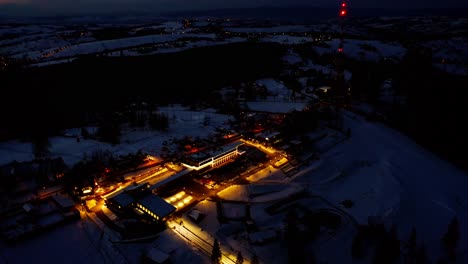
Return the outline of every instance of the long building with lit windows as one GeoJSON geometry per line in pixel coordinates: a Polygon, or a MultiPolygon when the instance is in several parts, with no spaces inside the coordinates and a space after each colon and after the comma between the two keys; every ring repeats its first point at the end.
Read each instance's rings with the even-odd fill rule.
{"type": "Polygon", "coordinates": [[[140,200],[135,203],[135,207],[139,210],[143,212],[154,220],[161,221],[176,211],[176,207],[175,207],[158,196],[151,194],[140,200]]]}
{"type": "Polygon", "coordinates": [[[118,213],[122,213],[135,212],[139,215],[156,221],[163,221],[174,212],[176,211],[176,207],[166,201],[160,197],[156,195],[150,193],[140,199],[133,197],[131,193],[127,192],[123,192],[106,200],[106,204],[109,208],[118,213]]]}
{"type": "Polygon", "coordinates": [[[238,148],[245,143],[239,142],[233,142],[233,143],[222,146],[218,148],[215,148],[210,151],[196,153],[186,157],[182,165],[190,169],[196,170],[200,170],[204,168],[210,167],[214,168],[219,167],[245,153],[246,152],[238,148]]]}

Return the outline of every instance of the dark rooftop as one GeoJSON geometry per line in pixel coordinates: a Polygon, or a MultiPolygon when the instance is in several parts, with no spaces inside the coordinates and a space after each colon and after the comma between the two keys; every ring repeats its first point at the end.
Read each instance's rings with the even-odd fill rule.
{"type": "Polygon", "coordinates": [[[154,195],[148,195],[139,201],[139,203],[157,215],[161,218],[163,218],[169,215],[177,209],[172,205],[168,203],[163,199],[158,196],[154,195]]]}
{"type": "Polygon", "coordinates": [[[134,199],[132,196],[125,192],[123,192],[119,194],[108,199],[124,207],[126,207],[133,203],[134,199]]]}

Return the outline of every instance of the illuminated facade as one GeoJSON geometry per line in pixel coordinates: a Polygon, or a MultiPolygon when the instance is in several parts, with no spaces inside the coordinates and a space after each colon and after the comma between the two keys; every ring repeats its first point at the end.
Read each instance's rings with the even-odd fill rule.
{"type": "Polygon", "coordinates": [[[200,159],[200,153],[194,154],[186,158],[182,165],[188,168],[195,170],[199,170],[208,167],[218,167],[224,164],[242,154],[246,151],[239,150],[239,146],[245,144],[240,142],[235,142],[230,144],[226,145],[219,149],[210,153],[203,153],[203,158],[200,159]]]}
{"type": "Polygon", "coordinates": [[[166,201],[158,196],[151,194],[147,195],[141,199],[136,199],[126,191],[117,195],[106,200],[106,205],[111,209],[116,212],[121,213],[128,213],[132,211],[132,210],[142,216],[147,216],[156,221],[162,221],[171,214],[176,211],[176,207],[166,201]]]}
{"type": "Polygon", "coordinates": [[[149,195],[144,198],[135,203],[135,208],[143,212],[154,220],[160,221],[163,220],[174,212],[176,211],[176,207],[175,207],[158,196],[154,195],[149,195]]]}

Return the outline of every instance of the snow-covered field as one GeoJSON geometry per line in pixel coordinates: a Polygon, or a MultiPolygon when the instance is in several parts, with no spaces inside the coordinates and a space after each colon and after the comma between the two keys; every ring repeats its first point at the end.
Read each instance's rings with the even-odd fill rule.
{"type": "MultiPolygon", "coordinates": [[[[468,175],[424,149],[402,134],[378,123],[370,123],[364,119],[346,111],[344,121],[345,127],[351,127],[352,137],[323,154],[322,161],[318,166],[314,164],[304,168],[294,177],[293,182],[348,212],[358,223],[367,224],[369,216],[379,216],[388,224],[397,223],[400,238],[406,240],[412,227],[416,227],[420,241],[424,241],[432,260],[436,260],[441,254],[441,238],[446,231],[448,224],[455,215],[459,218],[461,238],[458,248],[460,263],[467,261],[463,253],[468,243],[468,175]],[[354,205],[348,209],[339,204],[346,199],[353,201],[354,205]]],[[[265,207],[271,199],[261,201],[259,198],[266,198],[270,195],[260,195],[255,199],[249,199],[258,187],[263,188],[257,192],[264,192],[269,188],[274,192],[275,186],[265,188],[260,185],[242,185],[230,187],[217,195],[224,199],[238,201],[250,201],[252,206],[251,210],[252,216],[262,227],[277,228],[282,225],[282,217],[267,215],[264,211],[265,207]]],[[[320,248],[319,259],[331,261],[328,263],[346,263],[350,261],[349,247],[355,230],[345,229],[332,239],[316,245],[320,248]],[[337,247],[349,249],[336,254],[337,247]]],[[[271,249],[280,246],[275,242],[265,248],[255,247],[256,252],[264,258],[277,263],[271,249]]],[[[277,191],[270,194],[276,196],[286,191],[292,185],[284,181],[273,181],[278,185],[283,184],[283,191],[277,191]]],[[[268,174],[260,171],[255,179],[269,184],[268,174]]],[[[214,203],[211,208],[200,208],[203,212],[216,215],[214,203]]],[[[300,204],[315,207],[314,203],[307,205],[307,199],[300,204]]],[[[205,228],[216,230],[209,223],[205,228]]]]}
{"type": "MultiPolygon", "coordinates": [[[[464,249],[468,244],[468,175],[424,149],[402,134],[377,123],[370,123],[359,117],[349,118],[355,114],[345,113],[345,127],[351,127],[352,135],[350,139],[338,145],[323,156],[324,163],[316,170],[295,179],[298,183],[308,184],[310,192],[319,194],[337,204],[348,198],[354,202],[354,206],[347,210],[358,222],[367,223],[367,216],[382,216],[387,223],[394,223],[398,225],[401,237],[407,239],[410,229],[414,226],[417,230],[419,238],[423,238],[431,257],[435,259],[440,256],[441,248],[441,237],[446,232],[448,224],[455,215],[459,217],[461,238],[459,248],[464,249]]],[[[462,259],[460,263],[464,263],[468,259],[462,259]]]]}
{"type": "MultiPolygon", "coordinates": [[[[376,40],[367,40],[345,39],[344,42],[344,52],[346,55],[356,59],[363,60],[377,61],[384,58],[389,57],[398,59],[402,58],[406,51],[406,49],[399,44],[394,42],[384,42],[376,40]]],[[[334,39],[324,42],[329,46],[327,47],[317,46],[313,49],[320,54],[330,53],[334,53],[338,50],[339,44],[339,39],[334,39]]]]}
{"type": "Polygon", "coordinates": [[[310,31],[312,27],[311,26],[301,25],[286,25],[284,26],[265,27],[263,28],[239,28],[231,27],[226,29],[227,31],[239,33],[272,33],[293,32],[305,32],[310,31]]]}
{"type": "MultiPolygon", "coordinates": [[[[441,253],[440,240],[452,218],[458,216],[460,224],[461,239],[459,248],[464,248],[468,243],[468,175],[422,148],[403,135],[379,123],[371,123],[353,113],[344,112],[344,126],[352,129],[351,137],[323,154],[319,166],[313,165],[301,169],[296,177],[290,183],[279,170],[273,170],[269,167],[248,178],[259,183],[252,185],[233,186],[218,194],[224,199],[238,201],[250,201],[252,218],[266,230],[281,228],[284,215],[269,215],[264,212],[265,207],[273,202],[291,195],[305,188],[311,193],[320,196],[346,211],[358,222],[365,224],[368,216],[381,216],[386,223],[397,223],[402,240],[407,238],[412,227],[416,227],[419,238],[423,238],[432,259],[436,259],[441,253]],[[348,199],[354,203],[350,209],[343,208],[339,203],[348,199]]],[[[146,131],[133,131],[123,135],[121,145],[115,147],[94,141],[83,140],[78,144],[74,138],[58,137],[51,139],[53,155],[64,155],[68,163],[81,158],[84,153],[96,149],[106,147],[117,153],[123,153],[140,149],[158,151],[163,140],[184,135],[206,135],[206,128],[202,124],[205,115],[210,115],[212,121],[211,128],[224,123],[228,117],[209,111],[203,112],[187,111],[183,106],[163,107],[159,111],[167,113],[171,121],[170,134],[146,131]]],[[[21,256],[19,262],[27,262],[33,255],[35,260],[46,259],[56,256],[51,252],[34,249],[46,240],[49,245],[61,240],[55,236],[72,235],[67,243],[59,243],[64,252],[71,250],[69,256],[79,255],[74,260],[92,263],[99,262],[100,254],[82,231],[81,224],[75,224],[58,229],[50,234],[28,242],[19,248],[3,251],[3,258],[9,261],[14,257],[21,256]],[[29,249],[34,253],[29,255],[20,255],[18,250],[29,249]]],[[[216,203],[205,200],[194,207],[207,215],[198,225],[206,233],[219,236],[223,244],[250,254],[243,239],[235,240],[238,233],[236,224],[222,225],[216,220],[216,203]]],[[[320,259],[336,260],[345,258],[347,262],[350,256],[344,253],[336,255],[330,248],[341,244],[347,248],[354,233],[353,229],[347,229],[320,246],[320,259]]],[[[1,144],[2,163],[13,158],[18,160],[32,158],[29,144],[16,141],[1,144]]],[[[178,249],[179,238],[165,233],[160,237],[162,245],[171,240],[167,245],[175,263],[181,263],[192,257],[178,249]]],[[[283,245],[278,241],[263,247],[255,246],[255,252],[264,260],[274,263],[282,263],[280,259],[275,259],[275,248],[279,250],[283,245]]],[[[243,205],[230,205],[225,207],[227,216],[236,218],[244,216],[243,205]]],[[[316,202],[302,201],[303,205],[317,207],[316,202]]],[[[122,250],[132,252],[131,246],[121,245],[122,250]]],[[[197,255],[198,264],[206,260],[197,255]]],[[[460,256],[462,264],[466,259],[460,256]]]]}
{"type": "Polygon", "coordinates": [[[249,110],[253,111],[257,111],[273,113],[288,113],[294,111],[302,111],[307,105],[307,103],[303,102],[266,102],[257,101],[253,102],[246,102],[246,104],[249,110]]]}
{"type": "MultiPolygon", "coordinates": [[[[110,51],[120,49],[148,44],[154,44],[168,42],[172,42],[182,38],[214,38],[215,34],[168,34],[164,35],[150,35],[146,36],[125,38],[91,42],[69,45],[57,45],[53,48],[46,49],[41,53],[41,57],[54,58],[63,58],[86,54],[90,54],[110,51]]],[[[19,58],[23,58],[26,54],[20,53],[13,56],[19,58]]],[[[36,57],[31,57],[31,59],[41,59],[36,57]]],[[[29,52],[26,56],[30,54],[29,52]]]]}
{"type": "MultiPolygon", "coordinates": [[[[168,132],[161,132],[149,130],[137,130],[127,129],[122,132],[120,144],[114,146],[110,144],[101,142],[94,140],[81,140],[78,143],[74,137],[55,137],[49,138],[50,144],[50,152],[52,157],[62,156],[66,164],[71,166],[80,160],[86,155],[90,156],[94,151],[101,150],[108,150],[117,155],[124,155],[130,153],[135,153],[139,150],[157,156],[161,154],[161,148],[164,141],[185,136],[202,137],[209,135],[216,127],[223,126],[229,117],[225,115],[215,113],[215,111],[208,109],[202,112],[198,111],[189,111],[184,107],[176,105],[172,107],[161,107],[159,111],[168,115],[170,121],[168,132]],[[205,116],[209,117],[210,124],[204,127],[205,116]]],[[[15,160],[19,162],[24,161],[29,161],[34,159],[31,143],[27,142],[21,142],[16,140],[0,143],[0,165],[6,164],[15,160]]],[[[76,132],[76,129],[70,130],[76,132]]]]}
{"type": "Polygon", "coordinates": [[[92,223],[86,220],[80,220],[54,229],[45,235],[40,235],[37,237],[14,246],[10,247],[0,244],[0,249],[1,263],[104,263],[108,260],[104,252],[101,252],[102,247],[100,239],[101,231],[92,223]]]}
{"type": "MultiPolygon", "coordinates": [[[[423,241],[433,262],[442,254],[441,238],[453,216],[458,216],[460,226],[459,263],[468,263],[467,251],[468,239],[468,175],[418,145],[404,135],[379,123],[372,123],[350,112],[344,112],[344,128],[351,128],[351,137],[334,146],[342,138],[338,132],[328,133],[327,137],[316,144],[316,150],[323,150],[320,161],[300,168],[294,176],[287,178],[281,171],[270,166],[248,177],[249,184],[231,186],[218,193],[218,197],[235,203],[223,203],[225,216],[229,218],[244,218],[247,201],[251,207],[251,216],[262,231],[282,231],[286,213],[268,214],[265,209],[277,201],[306,190],[315,198],[303,198],[297,203],[309,209],[339,207],[358,223],[367,224],[369,216],[379,216],[388,224],[397,223],[400,239],[408,239],[411,228],[416,227],[419,243],[423,241]],[[340,203],[350,199],[354,205],[345,209],[340,203]]],[[[215,34],[192,34],[179,22],[167,22],[152,28],[165,28],[175,34],[145,36],[99,41],[90,38],[70,43],[54,35],[54,28],[36,26],[0,29],[0,35],[9,33],[22,34],[19,38],[0,41],[6,47],[5,52],[20,57],[38,58],[46,56],[59,60],[45,63],[68,62],[58,59],[84,54],[113,51],[112,56],[142,56],[135,47],[143,45],[163,45],[146,54],[174,52],[197,47],[247,41],[241,37],[218,41],[215,34]],[[179,44],[179,39],[188,37],[203,39],[179,44]],[[164,45],[173,41],[176,46],[164,45]]],[[[75,140],[81,128],[69,129],[64,135],[50,138],[50,152],[52,157],[62,156],[69,167],[97,150],[108,150],[117,156],[140,151],[159,156],[164,142],[183,137],[207,137],[218,127],[224,127],[230,117],[216,113],[213,108],[195,112],[178,105],[167,107],[159,107],[158,112],[167,114],[169,121],[168,132],[123,128],[120,145],[113,145],[93,140],[75,140]]],[[[7,263],[53,262],[68,263],[103,263],[107,260],[100,245],[100,229],[85,221],[67,225],[13,248],[0,245],[0,259],[7,263]]],[[[287,263],[284,242],[277,240],[264,246],[249,245],[242,222],[222,223],[218,222],[216,203],[206,199],[194,207],[206,216],[196,226],[200,233],[212,238],[217,236],[223,245],[250,257],[253,250],[258,254],[263,263],[287,263]]],[[[169,254],[174,263],[206,263],[208,259],[170,230],[166,230],[152,244],[121,244],[117,246],[132,263],[140,260],[142,248],[156,247],[169,254]]],[[[244,102],[249,110],[283,113],[304,109],[306,102],[296,102],[291,91],[280,81],[271,78],[258,80],[257,84],[266,86],[269,95],[264,101],[244,102]]],[[[401,59],[407,49],[397,43],[368,40],[345,39],[345,54],[356,59],[375,61],[385,58],[401,59]]],[[[319,259],[331,263],[350,263],[350,246],[355,230],[349,225],[334,236],[327,237],[313,245],[319,259]]],[[[305,26],[283,26],[268,28],[227,28],[230,32],[267,33],[260,41],[281,43],[286,45],[310,42],[308,37],[267,34],[283,32],[303,32],[311,29],[305,26]]],[[[16,140],[0,143],[0,165],[15,161],[28,161],[34,159],[31,143],[16,140]]],[[[329,75],[333,69],[303,59],[296,53],[290,52],[281,59],[289,65],[300,65],[301,70],[313,70],[329,75]]],[[[427,43],[440,49],[433,55],[438,59],[455,60],[459,51],[453,47],[445,47],[446,42],[427,43]]],[[[327,46],[312,46],[319,54],[336,53],[340,40],[334,39],[326,42],[327,46]]],[[[437,68],[458,74],[467,74],[466,68],[462,69],[455,64],[436,64],[437,68]]],[[[301,78],[301,83],[305,86],[308,78],[301,78]]],[[[345,71],[346,80],[350,80],[351,74],[345,71]]],[[[183,221],[190,221],[184,214],[183,221]]]]}
{"type": "Polygon", "coordinates": [[[203,264],[207,263],[207,258],[204,256],[194,247],[188,242],[182,239],[171,230],[166,230],[159,234],[159,237],[150,243],[138,243],[118,244],[117,246],[125,255],[129,263],[141,263],[141,257],[144,252],[146,252],[152,248],[156,248],[160,251],[169,255],[172,263],[184,263],[203,264]]]}
{"type": "Polygon", "coordinates": [[[148,52],[141,52],[138,48],[134,48],[116,51],[110,53],[110,56],[143,56],[164,53],[172,53],[200,47],[205,47],[235,43],[245,42],[247,39],[236,37],[235,38],[231,38],[223,40],[207,40],[191,41],[187,43],[182,43],[176,40],[173,44],[178,47],[172,47],[172,45],[167,43],[163,43],[159,45],[155,45],[156,49],[148,52]]]}
{"type": "Polygon", "coordinates": [[[311,38],[309,37],[302,37],[286,35],[276,35],[272,36],[269,36],[261,39],[261,41],[266,42],[272,42],[282,44],[303,44],[309,42],[311,42],[311,38]]]}

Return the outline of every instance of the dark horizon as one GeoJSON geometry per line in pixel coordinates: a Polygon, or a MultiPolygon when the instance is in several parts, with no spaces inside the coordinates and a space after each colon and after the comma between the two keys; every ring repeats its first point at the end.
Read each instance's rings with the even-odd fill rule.
{"type": "MultiPolygon", "coordinates": [[[[303,23],[319,21],[336,17],[337,7],[323,7],[308,5],[297,5],[295,6],[268,6],[252,7],[230,8],[221,8],[197,10],[167,11],[163,12],[133,11],[104,12],[98,11],[85,13],[81,12],[72,12],[65,14],[56,14],[52,15],[40,14],[31,15],[25,14],[17,16],[9,12],[5,12],[5,7],[0,6],[0,19],[8,23],[23,22],[34,22],[32,20],[44,22],[55,22],[55,20],[70,19],[84,20],[81,22],[108,22],[118,22],[131,21],[148,18],[205,17],[212,17],[240,19],[260,19],[284,21],[299,22],[303,23]]],[[[388,17],[407,16],[413,17],[428,16],[468,17],[468,7],[458,8],[410,8],[412,9],[398,7],[384,8],[377,8],[358,7],[350,9],[350,17],[388,17]]]]}

